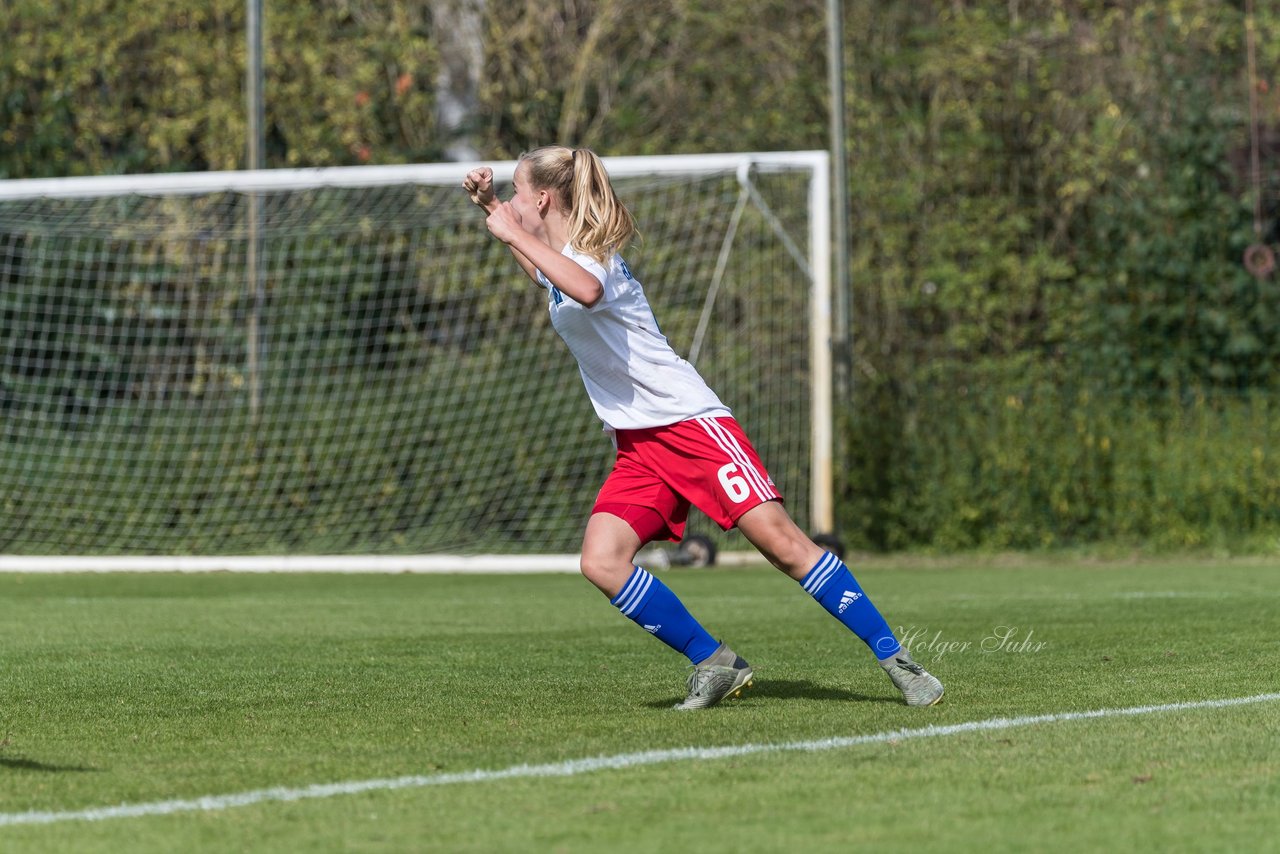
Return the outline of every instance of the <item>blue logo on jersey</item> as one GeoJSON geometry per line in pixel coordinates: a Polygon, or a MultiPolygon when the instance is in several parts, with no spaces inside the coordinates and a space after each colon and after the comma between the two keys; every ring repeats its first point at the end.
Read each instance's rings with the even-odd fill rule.
{"type": "Polygon", "coordinates": [[[627,264],[623,259],[619,258],[621,269],[624,275],[628,280],[632,280],[633,276],[627,264]]]}
{"type": "Polygon", "coordinates": [[[548,289],[551,301],[557,306],[562,304],[564,299],[563,294],[549,280],[542,271],[538,270],[537,273],[538,282],[548,289]]]}

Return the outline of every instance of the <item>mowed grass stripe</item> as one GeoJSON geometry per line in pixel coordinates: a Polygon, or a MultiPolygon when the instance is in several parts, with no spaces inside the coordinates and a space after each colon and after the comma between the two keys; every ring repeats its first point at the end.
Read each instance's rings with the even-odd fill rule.
{"type": "Polygon", "coordinates": [[[9,826],[143,817],[197,811],[217,811],[267,802],[286,802],[325,798],[369,792],[498,781],[525,778],[566,777],[606,770],[619,770],[661,763],[714,760],[770,753],[831,751],[869,744],[940,737],[1045,724],[1231,707],[1280,701],[1280,693],[1267,693],[1245,697],[1057,713],[1010,718],[1002,717],[950,725],[897,730],[858,736],[840,737],[775,744],[749,744],[712,747],[693,747],[648,751],[536,765],[519,765],[497,770],[486,770],[321,784],[297,788],[278,787],[240,793],[61,812],[36,811],[0,814],[0,827],[9,826]]]}

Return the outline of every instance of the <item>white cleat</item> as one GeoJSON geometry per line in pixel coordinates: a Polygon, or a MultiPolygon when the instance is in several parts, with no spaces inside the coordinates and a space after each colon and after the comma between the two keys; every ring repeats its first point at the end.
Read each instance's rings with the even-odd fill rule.
{"type": "Polygon", "coordinates": [[[904,647],[891,659],[880,664],[895,685],[902,693],[907,706],[933,706],[942,700],[944,688],[941,682],[912,660],[908,651],[904,647]]]}
{"type": "Polygon", "coordinates": [[[740,696],[742,689],[753,686],[753,672],[747,662],[722,643],[709,658],[694,666],[687,680],[688,696],[684,701],[673,707],[678,710],[690,710],[706,708],[714,705],[729,696],[740,696]]]}

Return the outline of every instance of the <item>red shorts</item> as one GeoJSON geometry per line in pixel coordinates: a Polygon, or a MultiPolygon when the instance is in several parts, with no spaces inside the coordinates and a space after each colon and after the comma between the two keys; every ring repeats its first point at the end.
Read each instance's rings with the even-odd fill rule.
{"type": "Polygon", "coordinates": [[[677,541],[682,538],[689,508],[694,505],[725,530],[729,530],[744,513],[762,503],[782,499],[744,432],[732,417],[696,418],[663,427],[616,431],[617,455],[614,467],[600,491],[593,512],[607,512],[627,520],[643,543],[660,539],[677,541]]]}

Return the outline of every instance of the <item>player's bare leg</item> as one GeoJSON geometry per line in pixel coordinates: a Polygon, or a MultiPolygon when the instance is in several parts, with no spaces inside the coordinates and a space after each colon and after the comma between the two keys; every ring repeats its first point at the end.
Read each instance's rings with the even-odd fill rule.
{"type": "Polygon", "coordinates": [[[802,581],[805,576],[823,556],[824,550],[813,542],[809,536],[795,524],[783,506],[778,501],[766,501],[749,510],[737,520],[737,528],[761,553],[775,567],[797,581],[802,581]]]}
{"type": "Polygon", "coordinates": [[[580,568],[583,575],[609,598],[616,597],[634,570],[633,560],[642,545],[638,536],[626,521],[609,513],[593,513],[589,520],[583,542],[580,568]]]}

